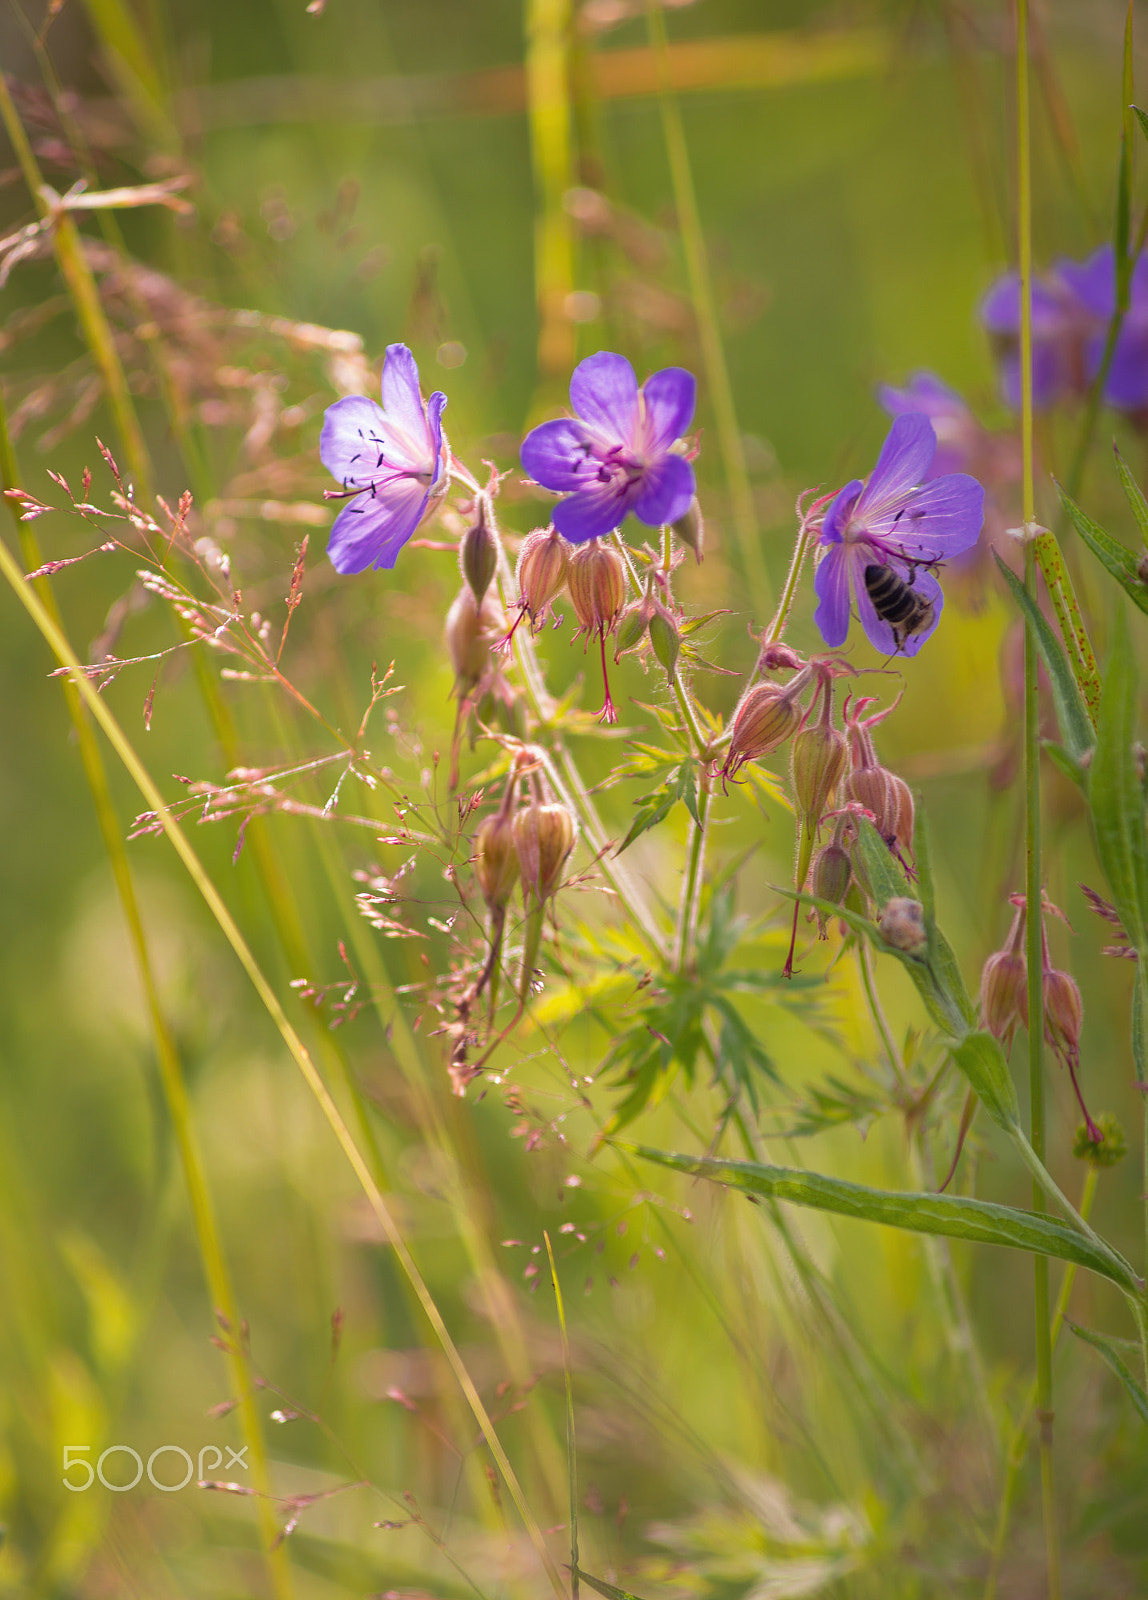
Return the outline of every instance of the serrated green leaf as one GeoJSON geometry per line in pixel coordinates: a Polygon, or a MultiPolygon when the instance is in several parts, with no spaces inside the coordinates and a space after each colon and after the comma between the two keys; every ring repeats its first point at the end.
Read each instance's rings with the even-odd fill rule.
{"type": "Polygon", "coordinates": [[[1101,1251],[1087,1236],[1039,1214],[971,1198],[944,1194],[883,1191],[799,1169],[686,1155],[620,1142],[618,1148],[668,1168],[736,1188],[750,1194],[907,1230],[1003,1246],[1073,1262],[1119,1284],[1122,1289],[1138,1292],[1134,1277],[1116,1258],[1101,1251]]]}
{"type": "Polygon", "coordinates": [[[1097,1350],[1110,1368],[1120,1380],[1143,1422],[1148,1423],[1148,1395],[1124,1361],[1120,1353],[1117,1342],[1109,1337],[1078,1325],[1065,1317],[1068,1326],[1077,1337],[1097,1350]]]}
{"type": "Polygon", "coordinates": [[[951,1054],[993,1120],[1008,1132],[1014,1129],[1019,1122],[1019,1108],[1014,1084],[1003,1050],[994,1036],[984,1031],[978,1031],[969,1034],[952,1048],[951,1054]]]}
{"type": "Polygon", "coordinates": [[[1049,624],[1030,594],[1007,565],[997,556],[997,565],[1022,613],[1032,624],[1039,654],[1049,679],[1061,735],[1070,754],[1077,762],[1094,745],[1095,737],[1092,722],[1069,661],[1049,624]]]}
{"type": "Polygon", "coordinates": [[[1098,853],[1121,924],[1139,953],[1141,970],[1148,955],[1148,843],[1145,836],[1145,803],[1133,748],[1136,710],[1136,675],[1126,618],[1122,608],[1117,613],[1112,653],[1103,686],[1096,748],[1090,770],[1089,793],[1098,853]]]}
{"type": "Polygon", "coordinates": [[[1139,575],[1139,557],[1120,542],[1108,534],[1060,489],[1061,500],[1078,533],[1100,562],[1142,612],[1148,613],[1148,586],[1139,575]]]}
{"type": "MultiPolygon", "coordinates": [[[[1114,448],[1114,453],[1118,475],[1144,543],[1148,546],[1148,502],[1118,448],[1114,448]]],[[[1138,116],[1144,116],[1139,111],[1138,116]]]]}
{"type": "Polygon", "coordinates": [[[570,1570],[576,1574],[580,1581],[608,1600],[639,1600],[633,1594],[608,1583],[604,1580],[592,1576],[579,1567],[574,1567],[570,1570]]]}

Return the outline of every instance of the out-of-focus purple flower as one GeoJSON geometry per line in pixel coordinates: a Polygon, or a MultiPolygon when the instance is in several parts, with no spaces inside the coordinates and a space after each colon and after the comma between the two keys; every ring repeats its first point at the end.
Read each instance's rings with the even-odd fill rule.
{"type": "Polygon", "coordinates": [[[928,480],[967,469],[980,447],[983,430],[962,396],[931,372],[920,370],[912,374],[904,388],[882,383],[877,389],[878,401],[887,414],[895,418],[904,414],[919,413],[928,417],[933,426],[937,442],[937,449],[927,475],[928,480]]]}
{"type": "MultiPolygon", "coordinates": [[[[1104,388],[1104,400],[1118,410],[1139,411],[1148,406],[1148,257],[1142,254],[1135,264],[1130,285],[1129,306],[1124,318],[1104,388]]],[[[1085,367],[1088,380],[1094,379],[1102,363],[1109,323],[1116,307],[1114,250],[1110,245],[1102,247],[1081,264],[1064,259],[1056,263],[1055,271],[1092,325],[1085,346],[1085,367]]]]}
{"type": "Polygon", "coordinates": [[[570,396],[575,416],[541,424],[529,433],[520,449],[524,469],[543,487],[569,495],[554,507],[553,523],[566,539],[577,545],[612,532],[631,513],[650,527],[672,522],[686,515],[695,492],[693,468],[673,447],[692,423],[696,387],[693,375],[682,368],[667,368],[655,373],[639,388],[631,363],[616,353],[600,352],[580,362],[571,379],[570,396]]]}
{"type": "MultiPolygon", "coordinates": [[[[1046,280],[1034,280],[1032,288],[1032,330],[1033,406],[1042,410],[1081,386],[1081,342],[1084,335],[1080,305],[1066,284],[1057,277],[1046,280]]],[[[1021,316],[1020,280],[1018,272],[1008,272],[994,283],[981,303],[980,317],[993,343],[998,362],[1003,397],[1010,408],[1019,409],[1021,394],[1019,345],[1021,316]]]]}
{"type": "Polygon", "coordinates": [[[319,451],[324,467],[343,483],[343,494],[328,490],[328,498],[349,497],[332,526],[326,552],[338,572],[346,574],[393,568],[399,552],[448,485],[448,451],[440,424],[447,397],[437,390],[426,403],[422,400],[417,365],[405,344],[388,345],[381,383],[382,407],[364,396],[344,397],[326,410],[319,451]]]}
{"type": "Polygon", "coordinates": [[[908,413],[895,419],[868,482],[853,480],[838,493],[827,511],[819,536],[821,555],[814,583],[820,601],[814,617],[827,646],[843,645],[848,633],[852,597],[867,638],[881,653],[915,655],[938,624],[944,600],[941,587],[930,567],[962,553],[976,542],[984,516],[984,489],[974,478],[961,473],[928,479],[938,440],[930,419],[921,413],[908,413]]]}

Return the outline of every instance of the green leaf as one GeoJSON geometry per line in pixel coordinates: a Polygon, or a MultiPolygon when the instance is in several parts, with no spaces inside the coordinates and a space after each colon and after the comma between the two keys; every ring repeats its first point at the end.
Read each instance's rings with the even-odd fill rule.
{"type": "Polygon", "coordinates": [[[1132,109],[1136,116],[1144,133],[1146,138],[1148,138],[1148,115],[1138,107],[1133,105],[1132,109]]]}
{"type": "Polygon", "coordinates": [[[1069,662],[1051,627],[1030,594],[1007,565],[997,556],[997,565],[1019,608],[1032,624],[1039,653],[1051,686],[1059,728],[1068,751],[1077,762],[1093,746],[1095,739],[1091,719],[1069,662]]]}
{"type": "Polygon", "coordinates": [[[1043,749],[1056,768],[1069,780],[1087,794],[1087,772],[1084,766],[1078,761],[1062,746],[1052,741],[1045,740],[1042,744],[1043,749]]]}
{"type": "Polygon", "coordinates": [[[988,1032],[979,1031],[969,1034],[951,1049],[951,1054],[991,1117],[1006,1131],[1011,1131],[1019,1122],[1019,1110],[1014,1083],[1004,1053],[997,1039],[988,1032]]]}
{"type": "Polygon", "coordinates": [[[1117,1342],[1109,1337],[1078,1325],[1065,1317],[1067,1324],[1074,1334],[1084,1342],[1094,1347],[1120,1380],[1142,1420],[1148,1424],[1148,1395],[1123,1360],[1117,1342]]]}
{"type": "Polygon", "coordinates": [[[803,1170],[680,1154],[619,1142],[618,1148],[676,1171],[706,1178],[751,1194],[911,1231],[999,1245],[1066,1260],[1085,1267],[1119,1284],[1122,1289],[1138,1292],[1133,1274],[1119,1260],[1096,1246],[1088,1237],[1039,1213],[1028,1212],[990,1202],[945,1194],[883,1191],[803,1170]]]}
{"type": "Polygon", "coordinates": [[[635,819],[618,849],[618,855],[644,833],[664,820],[679,800],[685,804],[695,822],[700,826],[697,807],[697,762],[690,758],[673,767],[662,785],[634,802],[638,809],[635,819]]]}
{"type": "Polygon", "coordinates": [[[585,1584],[608,1600],[639,1600],[631,1593],[590,1575],[577,1566],[570,1568],[581,1582],[585,1584]]]}
{"type": "Polygon", "coordinates": [[[1130,941],[1138,950],[1141,971],[1148,956],[1148,842],[1145,837],[1145,803],[1133,748],[1137,693],[1135,668],[1125,615],[1120,608],[1114,629],[1112,655],[1103,685],[1096,751],[1091,765],[1089,791],[1098,855],[1108,880],[1115,908],[1130,941]]]}
{"type": "Polygon", "coordinates": [[[1119,541],[1113,538],[1075,504],[1064,491],[1060,490],[1060,496],[1065,509],[1081,537],[1104,567],[1141,611],[1148,613],[1148,586],[1139,575],[1139,557],[1119,541]]]}
{"type": "MultiPolygon", "coordinates": [[[[1119,449],[1114,447],[1117,472],[1143,540],[1148,546],[1148,502],[1127,465],[1119,449]]],[[[1142,117],[1143,113],[1136,113],[1142,117]]]]}

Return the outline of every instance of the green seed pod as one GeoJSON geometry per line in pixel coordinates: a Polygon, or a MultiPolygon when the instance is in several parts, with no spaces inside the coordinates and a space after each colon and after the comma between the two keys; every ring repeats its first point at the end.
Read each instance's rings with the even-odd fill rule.
{"type": "Polygon", "coordinates": [[[804,729],[794,739],[792,758],[792,776],[799,812],[809,826],[816,826],[843,775],[847,760],[847,747],[844,735],[824,721],[804,729]]]}
{"type": "Polygon", "coordinates": [[[465,531],[460,542],[459,553],[460,568],[464,581],[468,584],[477,604],[481,604],[497,570],[500,545],[497,534],[489,521],[487,503],[483,495],[477,500],[477,514],[475,522],[465,531]]]}
{"type": "Polygon", "coordinates": [[[649,623],[650,642],[655,656],[666,672],[671,684],[673,680],[681,643],[677,622],[668,608],[655,599],[649,623]]]}
{"type": "Polygon", "coordinates": [[[1074,1138],[1073,1153],[1076,1158],[1101,1168],[1114,1166],[1123,1158],[1127,1151],[1125,1136],[1121,1124],[1111,1112],[1101,1112],[1093,1120],[1093,1128],[1101,1134],[1100,1142],[1095,1140],[1086,1122],[1079,1125],[1074,1138]]]}
{"type": "Polygon", "coordinates": [[[570,560],[567,575],[568,588],[581,630],[605,638],[616,625],[625,604],[626,587],[623,563],[617,552],[596,538],[576,549],[570,560]]]}
{"type": "Polygon", "coordinates": [[[512,819],[499,812],[483,821],[476,833],[473,864],[476,878],[488,908],[494,912],[505,906],[518,879],[520,867],[516,849],[512,819]]]}
{"type": "Polygon", "coordinates": [[[698,499],[696,495],[691,501],[686,513],[672,525],[674,534],[694,553],[696,561],[699,565],[703,558],[704,536],[704,521],[698,499]]]}
{"type": "MultiPolygon", "coordinates": [[[[848,852],[838,842],[832,842],[819,851],[814,858],[811,871],[811,890],[815,898],[839,905],[844,901],[852,880],[852,868],[848,852]]],[[[824,914],[818,909],[817,914],[820,938],[826,938],[826,922],[824,914]]]]}
{"type": "Polygon", "coordinates": [[[464,587],[451,605],[446,618],[445,635],[449,656],[458,686],[465,691],[472,689],[479,681],[488,666],[490,648],[504,629],[505,621],[501,609],[489,594],[478,605],[470,588],[464,587]]]}
{"type": "Polygon", "coordinates": [[[646,596],[633,602],[623,610],[618,622],[615,637],[615,663],[619,661],[622,655],[639,647],[646,635],[652,612],[652,603],[646,596]]]}
{"type": "Polygon", "coordinates": [[[571,551],[571,547],[555,528],[533,530],[524,540],[520,548],[516,571],[516,577],[521,601],[533,622],[550,604],[561,589],[566,580],[571,551]]]}
{"type": "Polygon", "coordinates": [[[887,902],[878,919],[878,928],[885,941],[894,948],[910,954],[917,954],[923,951],[927,943],[927,932],[924,922],[923,907],[919,901],[905,897],[894,897],[887,902]]]}
{"type": "Polygon", "coordinates": [[[555,893],[561,880],[563,866],[574,845],[575,835],[573,817],[564,805],[533,805],[517,813],[513,822],[513,834],[522,880],[524,898],[528,901],[533,894],[542,904],[555,893]]]}

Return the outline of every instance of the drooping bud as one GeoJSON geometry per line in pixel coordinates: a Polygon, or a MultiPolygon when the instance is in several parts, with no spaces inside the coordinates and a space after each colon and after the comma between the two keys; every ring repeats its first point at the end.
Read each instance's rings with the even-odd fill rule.
{"type": "MultiPolygon", "coordinates": [[[[850,886],[852,871],[849,853],[836,838],[831,843],[820,850],[814,858],[811,871],[811,888],[813,896],[817,899],[839,905],[843,902],[850,886]]],[[[819,909],[817,913],[820,939],[827,938],[825,914],[819,909]]]]}
{"type": "Polygon", "coordinates": [[[857,802],[872,814],[878,832],[887,841],[895,836],[898,813],[898,798],[892,784],[892,775],[880,766],[855,768],[845,779],[843,791],[847,798],[857,802]]]}
{"type": "Polygon", "coordinates": [[[792,685],[784,687],[771,683],[758,683],[747,690],[734,713],[730,746],[722,771],[723,778],[734,778],[744,762],[759,759],[780,747],[797,729],[801,720],[801,709],[792,685]]]}
{"type": "Polygon", "coordinates": [[[906,897],[894,897],[888,901],[882,910],[878,922],[878,928],[885,941],[894,948],[910,954],[920,953],[926,946],[928,936],[924,921],[923,907],[919,901],[906,897]]]}
{"type": "Polygon", "coordinates": [[[477,497],[475,521],[464,533],[460,542],[459,553],[460,568],[464,581],[468,584],[476,602],[481,605],[497,569],[500,546],[498,536],[490,520],[488,504],[485,495],[477,497]]]}
{"type": "Polygon", "coordinates": [[[700,564],[703,558],[704,542],[704,521],[698,499],[695,495],[684,515],[672,524],[673,532],[694,554],[696,563],[700,564]]]}
{"type": "Polygon", "coordinates": [[[1111,1112],[1100,1112],[1092,1122],[1092,1132],[1088,1123],[1081,1123],[1076,1132],[1073,1145],[1074,1156],[1096,1167],[1102,1168],[1115,1166],[1127,1152],[1126,1140],[1122,1126],[1111,1112]],[[1093,1132],[1100,1132],[1100,1141],[1093,1139],[1093,1132]]]}
{"type": "Polygon", "coordinates": [[[460,692],[467,692],[476,685],[488,669],[490,649],[503,629],[505,620],[501,609],[489,593],[479,605],[468,585],[461,590],[448,611],[445,627],[445,636],[449,656],[460,692]]]}
{"type": "Polygon", "coordinates": [[[521,602],[533,623],[551,603],[566,581],[571,547],[554,527],[544,530],[534,530],[524,539],[520,548],[516,571],[516,576],[521,602]]]}
{"type": "Polygon", "coordinates": [[[825,811],[829,798],[841,780],[847,761],[847,747],[844,735],[824,720],[802,730],[794,739],[792,758],[792,778],[799,812],[806,822],[807,827],[814,828],[825,811]]]}
{"type": "Polygon", "coordinates": [[[624,609],[618,622],[615,634],[615,664],[619,662],[623,655],[639,647],[646,635],[653,609],[653,601],[647,594],[632,602],[624,609]]]}
{"type": "Polygon", "coordinates": [[[896,801],[896,814],[893,826],[893,835],[897,845],[905,852],[911,852],[914,831],[915,807],[913,796],[908,784],[898,775],[889,772],[888,776],[896,801]]]}
{"type": "Polygon", "coordinates": [[[475,875],[487,906],[492,911],[501,910],[506,904],[519,876],[519,865],[512,819],[501,811],[483,820],[475,836],[474,859],[475,875]]]}
{"type": "Polygon", "coordinates": [[[569,561],[567,579],[569,591],[581,631],[604,638],[613,630],[623,610],[626,592],[625,571],[621,558],[613,548],[603,544],[599,538],[578,547],[569,561]]]}
{"type": "Polygon", "coordinates": [[[681,644],[680,634],[676,620],[670,610],[659,601],[655,600],[649,624],[650,640],[654,655],[666,672],[668,678],[672,684],[681,644]]]}
{"type": "Polygon", "coordinates": [[[553,804],[531,806],[517,813],[513,822],[513,837],[522,878],[523,894],[528,901],[532,894],[542,904],[555,893],[561,880],[563,866],[574,845],[575,835],[573,818],[565,806],[553,804]]]}
{"type": "Polygon", "coordinates": [[[1045,1015],[1045,1038],[1049,1045],[1065,1059],[1074,1062],[1079,1058],[1079,1043],[1083,1018],[1083,1006],[1079,988],[1070,974],[1061,970],[1049,968],[1043,973],[1043,988],[1045,1015]]]}
{"type": "Polygon", "coordinates": [[[1018,1026],[1027,1028],[1027,966],[1024,956],[1009,948],[991,954],[983,966],[980,989],[980,1006],[983,1025],[1008,1051],[1018,1026]]]}

